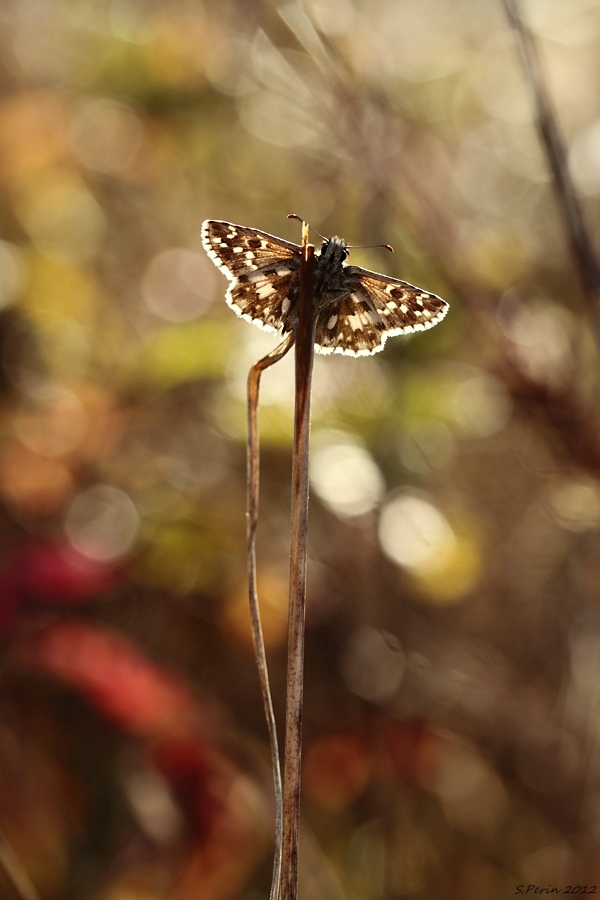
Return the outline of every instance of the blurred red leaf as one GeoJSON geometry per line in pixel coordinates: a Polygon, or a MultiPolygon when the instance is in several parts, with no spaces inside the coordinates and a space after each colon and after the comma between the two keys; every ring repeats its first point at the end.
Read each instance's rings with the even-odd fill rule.
{"type": "Polygon", "coordinates": [[[303,783],[307,794],[314,803],[330,811],[340,810],[354,802],[364,790],[371,776],[372,761],[368,749],[362,741],[353,734],[336,734],[327,736],[313,743],[307,750],[303,766],[303,783]]]}
{"type": "Polygon", "coordinates": [[[149,661],[125,636],[109,630],[78,621],[64,621],[38,628],[22,635],[15,648],[17,661],[44,671],[79,691],[103,713],[129,732],[149,737],[182,736],[198,733],[202,717],[199,705],[184,682],[166,669],[149,661]]]}
{"type": "Polygon", "coordinates": [[[15,583],[22,596],[26,599],[41,602],[76,602],[101,593],[115,586],[121,580],[123,568],[121,564],[96,560],[90,558],[80,553],[65,541],[56,542],[31,542],[22,547],[17,553],[12,564],[15,583]]]}
{"type": "Polygon", "coordinates": [[[168,780],[180,806],[185,812],[199,836],[204,836],[213,817],[216,807],[215,798],[210,789],[211,776],[214,776],[214,757],[211,764],[206,747],[198,741],[174,740],[176,741],[165,741],[158,745],[153,755],[153,759],[156,766],[168,780]]]}
{"type": "Polygon", "coordinates": [[[399,774],[410,783],[421,784],[428,779],[432,770],[436,769],[439,753],[438,740],[436,735],[432,733],[425,721],[416,720],[402,723],[388,722],[385,732],[385,739],[386,747],[394,767],[399,774]]]}
{"type": "Polygon", "coordinates": [[[10,570],[2,574],[2,586],[0,590],[0,635],[11,625],[15,618],[19,607],[20,597],[10,570]]]}

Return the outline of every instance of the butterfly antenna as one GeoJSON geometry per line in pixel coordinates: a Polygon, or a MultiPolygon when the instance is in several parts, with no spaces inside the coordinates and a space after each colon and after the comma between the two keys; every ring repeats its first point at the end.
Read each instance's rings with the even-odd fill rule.
{"type": "MultiPolygon", "coordinates": [[[[299,216],[295,214],[290,214],[286,217],[289,219],[294,219],[302,222],[306,221],[299,216]]],[[[309,225],[310,230],[317,235],[324,241],[328,241],[328,238],[327,238],[310,226],[309,225]]]]}
{"type": "MultiPolygon", "coordinates": [[[[388,244],[381,244],[379,245],[346,245],[348,249],[386,249],[390,252],[395,252],[392,246],[388,244]]],[[[304,223],[302,218],[296,214],[290,214],[286,217],[289,219],[294,219],[304,223]]],[[[311,231],[319,236],[322,240],[327,241],[328,239],[309,225],[311,231]]]]}
{"type": "Polygon", "coordinates": [[[394,251],[393,247],[388,244],[381,244],[377,245],[347,245],[347,249],[385,249],[393,253],[394,251]]]}

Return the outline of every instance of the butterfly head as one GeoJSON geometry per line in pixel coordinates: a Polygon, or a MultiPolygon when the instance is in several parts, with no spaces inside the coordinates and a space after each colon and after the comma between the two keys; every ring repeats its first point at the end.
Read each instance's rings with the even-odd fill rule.
{"type": "Polygon", "coordinates": [[[345,261],[349,254],[346,243],[342,238],[334,236],[330,239],[324,241],[320,251],[320,259],[332,267],[339,267],[345,261]]]}

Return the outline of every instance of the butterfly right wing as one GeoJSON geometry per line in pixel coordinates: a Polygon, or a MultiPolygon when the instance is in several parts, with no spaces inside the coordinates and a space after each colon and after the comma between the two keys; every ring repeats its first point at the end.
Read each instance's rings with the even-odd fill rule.
{"type": "Polygon", "coordinates": [[[429,329],[442,320],[450,307],[443,299],[409,283],[356,266],[346,265],[344,269],[343,285],[347,293],[320,313],[317,324],[316,341],[318,353],[338,353],[354,356],[369,355],[382,350],[388,337],[429,329]]]}
{"type": "Polygon", "coordinates": [[[297,245],[256,229],[216,220],[208,220],[203,223],[201,234],[203,245],[208,255],[231,283],[226,294],[227,303],[240,317],[266,330],[273,331],[289,330],[293,324],[299,291],[299,273],[302,249],[297,245]]]}
{"type": "Polygon", "coordinates": [[[347,265],[345,269],[348,284],[358,291],[361,297],[367,296],[371,309],[376,312],[384,323],[386,336],[411,333],[428,329],[439,323],[449,311],[449,304],[438,296],[407,282],[371,271],[358,266],[347,265]]]}

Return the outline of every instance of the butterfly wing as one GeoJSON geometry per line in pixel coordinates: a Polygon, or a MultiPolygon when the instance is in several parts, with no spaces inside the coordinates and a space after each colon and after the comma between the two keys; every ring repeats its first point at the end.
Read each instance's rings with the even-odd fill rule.
{"type": "Polygon", "coordinates": [[[322,311],[317,324],[316,341],[318,351],[325,354],[334,352],[354,356],[369,355],[382,350],[387,338],[394,335],[411,333],[431,328],[443,319],[449,308],[448,303],[439,297],[401,280],[395,279],[355,266],[344,266],[344,285],[348,293],[322,311]]]}
{"type": "Polygon", "coordinates": [[[300,246],[256,229],[216,220],[208,220],[203,223],[201,233],[203,245],[208,255],[231,283],[226,294],[227,303],[239,316],[269,331],[289,330],[293,321],[293,313],[299,290],[300,246]]]}

